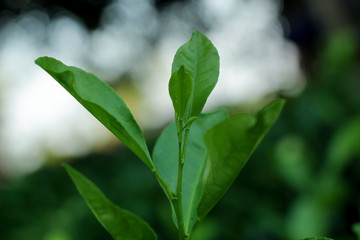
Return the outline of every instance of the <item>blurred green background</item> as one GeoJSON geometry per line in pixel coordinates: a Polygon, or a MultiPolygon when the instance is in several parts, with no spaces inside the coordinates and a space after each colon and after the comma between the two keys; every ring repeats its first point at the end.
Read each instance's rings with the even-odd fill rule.
{"type": "MultiPolygon", "coordinates": [[[[224,102],[220,103],[231,111],[254,112],[271,99],[284,96],[288,101],[277,123],[263,141],[226,195],[198,228],[195,239],[220,240],[244,239],[249,240],[275,240],[298,239],[310,236],[325,236],[337,239],[358,239],[360,206],[360,111],[360,5],[358,0],[304,1],[295,0],[291,1],[271,1],[278,9],[276,18],[282,30],[282,38],[297,47],[299,68],[302,73],[304,83],[295,85],[290,89],[274,88],[255,99],[224,102]]],[[[133,211],[147,221],[155,229],[160,239],[176,239],[176,234],[167,200],[152,174],[133,154],[112,137],[108,140],[92,145],[79,153],[62,155],[45,148],[42,162],[32,169],[21,173],[11,174],[4,163],[6,158],[11,159],[6,153],[4,141],[0,155],[0,240],[68,240],[111,239],[90,212],[59,162],[66,161],[94,181],[110,199],[123,208],[133,211]]],[[[102,10],[115,3],[123,7],[122,12],[127,15],[126,1],[45,1],[18,1],[1,1],[0,22],[2,30],[14,19],[32,9],[39,9],[48,15],[49,22],[58,14],[67,13],[79,20],[90,33],[100,28],[102,10]]],[[[216,28],[212,21],[204,21],[205,9],[196,8],[200,3],[196,1],[159,1],[148,1],[158,17],[170,14],[170,18],[191,18],[181,32],[185,34],[194,29],[199,29],[207,33],[216,28]],[[186,11],[176,15],[171,15],[176,9],[186,11]],[[178,6],[188,6],[184,10],[178,6]]],[[[137,103],[142,96],[136,88],[139,81],[130,69],[143,67],[131,65],[113,78],[118,80],[110,82],[113,87],[118,88],[121,95],[141,112],[148,112],[137,103]]],[[[166,122],[154,126],[146,124],[146,116],[141,119],[150,150],[166,122]]],[[[144,50],[159,45],[159,39],[167,23],[161,22],[155,32],[146,36],[144,50]]],[[[5,105],[7,87],[0,82],[0,107],[5,105]]],[[[95,64],[84,65],[107,77],[95,64]]],[[[0,112],[0,131],[5,132],[5,124],[1,125],[5,110],[0,112]]],[[[0,81],[4,79],[4,67],[0,67],[0,81]]],[[[229,38],[218,31],[218,38],[229,38]]],[[[27,165],[25,157],[19,165],[27,165]]],[[[0,35],[4,40],[6,31],[0,35]]],[[[55,139],[59,136],[55,134],[50,137],[55,139]]],[[[63,145],[58,145],[61,154],[63,145]]],[[[166,62],[166,67],[170,68],[170,62],[166,62]]],[[[248,2],[262,2],[253,0],[248,2]]]]}

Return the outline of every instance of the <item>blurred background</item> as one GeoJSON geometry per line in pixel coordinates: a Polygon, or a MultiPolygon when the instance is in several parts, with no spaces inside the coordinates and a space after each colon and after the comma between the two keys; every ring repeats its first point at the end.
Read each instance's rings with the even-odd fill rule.
{"type": "Polygon", "coordinates": [[[163,127],[174,118],[167,89],[173,57],[178,47],[189,39],[192,31],[198,29],[205,33],[218,49],[220,56],[220,74],[219,81],[205,108],[207,112],[218,107],[226,107],[232,112],[254,113],[271,100],[280,97],[289,99],[281,117],[256,151],[229,191],[198,229],[195,240],[221,240],[284,240],[323,235],[337,239],[359,239],[360,181],[360,1],[350,0],[156,0],[1,0],[0,6],[0,240],[67,240],[112,239],[96,221],[59,163],[67,161],[91,179],[118,205],[134,212],[150,223],[161,239],[177,239],[167,200],[155,179],[143,163],[126,148],[54,80],[33,63],[39,56],[50,56],[93,73],[112,86],[126,102],[143,130],[151,150],[163,127]]]}

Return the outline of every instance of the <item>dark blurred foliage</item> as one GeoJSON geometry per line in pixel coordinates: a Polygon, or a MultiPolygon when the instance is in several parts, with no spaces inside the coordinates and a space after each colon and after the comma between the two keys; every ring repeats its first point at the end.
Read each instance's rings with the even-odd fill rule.
{"type": "MultiPolygon", "coordinates": [[[[0,201],[1,217],[0,232],[1,239],[42,239],[47,240],[88,239],[111,239],[91,213],[80,197],[73,184],[62,167],[46,167],[41,170],[9,185],[6,189],[0,190],[0,201]]],[[[173,228],[169,223],[171,222],[169,206],[151,173],[130,151],[124,148],[120,148],[111,152],[105,153],[93,153],[80,159],[75,159],[72,165],[93,180],[103,190],[105,194],[117,204],[136,213],[144,219],[150,222],[154,229],[162,231],[173,228]]]]}
{"type": "MultiPolygon", "coordinates": [[[[88,29],[95,29],[99,24],[102,11],[109,3],[113,2],[113,0],[0,0],[0,10],[7,11],[16,14],[26,11],[32,8],[40,8],[44,10],[48,13],[50,17],[54,16],[65,11],[69,14],[75,15],[84,22],[88,29]]],[[[156,7],[160,11],[169,5],[175,2],[184,2],[188,0],[155,0],[154,3],[156,7]]]]}
{"type": "Polygon", "coordinates": [[[89,29],[95,29],[98,25],[103,8],[109,4],[112,0],[4,0],[0,2],[0,10],[6,11],[13,14],[19,14],[24,11],[34,8],[40,8],[44,10],[52,17],[62,13],[65,11],[69,14],[76,16],[84,22],[89,29]]]}
{"type": "MultiPolygon", "coordinates": [[[[312,235],[324,235],[337,239],[356,239],[353,229],[359,231],[359,225],[353,225],[359,221],[360,205],[360,82],[359,0],[345,0],[341,5],[346,17],[343,24],[335,26],[325,20],[323,16],[314,14],[314,6],[303,1],[285,1],[282,14],[287,18],[289,31],[285,31],[285,36],[296,43],[300,49],[304,70],[308,76],[306,88],[300,96],[289,99],[279,120],[256,151],[229,191],[197,230],[197,239],[230,240],[240,239],[253,240],[275,240],[296,239],[312,235]]],[[[0,239],[13,240],[25,239],[30,240],[68,240],[111,239],[93,217],[63,169],[57,166],[48,166],[35,173],[8,185],[0,190],[0,239]]],[[[121,147],[107,152],[92,153],[80,159],[71,160],[72,165],[96,183],[110,199],[120,206],[134,212],[150,223],[161,239],[176,239],[175,229],[172,223],[169,205],[155,179],[143,164],[125,148],[121,147]]],[[[75,5],[67,8],[67,1],[44,1],[36,1],[47,6],[58,4],[77,14],[75,5]]],[[[68,1],[84,4],[104,6],[104,1],[68,1]]],[[[170,1],[156,1],[159,8],[170,1]]],[[[91,29],[97,24],[85,19],[91,29]]],[[[149,137],[150,146],[154,144],[155,138],[149,137]]]]}

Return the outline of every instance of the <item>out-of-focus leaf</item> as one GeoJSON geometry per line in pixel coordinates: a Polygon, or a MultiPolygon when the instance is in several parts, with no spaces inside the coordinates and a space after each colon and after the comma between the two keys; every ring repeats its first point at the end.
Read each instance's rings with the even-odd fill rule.
{"type": "Polygon", "coordinates": [[[274,151],[276,167],[279,173],[283,177],[287,184],[298,190],[306,189],[311,184],[313,180],[311,177],[311,162],[312,158],[310,149],[307,145],[304,139],[300,135],[292,134],[285,135],[275,144],[274,151]]]}
{"type": "Polygon", "coordinates": [[[354,59],[356,58],[356,54],[358,50],[358,41],[356,31],[350,28],[345,28],[340,31],[337,31],[329,36],[329,39],[324,47],[324,51],[321,55],[322,60],[316,73],[322,73],[328,77],[332,80],[337,79],[337,77],[341,76],[344,72],[349,71],[349,67],[353,64],[354,59]]]}
{"type": "Polygon", "coordinates": [[[208,213],[221,198],[228,189],[244,166],[252,153],[266,134],[270,129],[277,119],[282,109],[285,102],[284,100],[276,100],[264,107],[255,117],[248,114],[237,114],[230,117],[213,128],[208,131],[205,135],[205,141],[208,152],[208,158],[203,178],[203,186],[201,199],[198,208],[199,221],[203,220],[208,213]]]}
{"type": "Polygon", "coordinates": [[[78,101],[93,115],[128,147],[151,169],[153,169],[153,164],[143,135],[139,127],[130,111],[124,102],[116,93],[112,88],[92,74],[86,72],[78,68],[64,65],[63,63],[53,58],[47,57],[40,57],[35,62],[53,77],[57,81],[78,101]]]}
{"type": "MultiPolygon", "coordinates": [[[[333,197],[328,194],[324,196],[317,193],[309,196],[309,194],[295,201],[289,210],[287,227],[288,237],[290,239],[297,239],[302,237],[306,234],[311,236],[317,236],[326,235],[326,230],[329,224],[328,219],[331,218],[331,213],[333,210],[333,204],[329,205],[329,201],[326,199],[333,197]]],[[[319,190],[323,192],[323,189],[319,188],[319,190]]],[[[329,194],[333,194],[332,192],[329,194]]]]}
{"type": "Polygon", "coordinates": [[[175,111],[179,118],[182,119],[188,106],[190,99],[192,91],[192,80],[190,75],[185,71],[184,66],[181,66],[179,70],[173,73],[170,79],[169,84],[169,94],[172,100],[175,111]]]}
{"type": "Polygon", "coordinates": [[[323,237],[312,237],[303,239],[301,240],[334,240],[329,238],[323,237]]]}
{"type": "Polygon", "coordinates": [[[360,117],[355,117],[341,127],[332,139],[329,145],[326,160],[323,168],[317,171],[316,178],[312,178],[312,183],[305,189],[308,193],[295,201],[290,208],[287,223],[289,238],[295,239],[301,237],[305,233],[312,235],[325,235],[331,228],[330,222],[328,221],[340,205],[349,190],[346,183],[342,180],[342,174],[344,170],[353,156],[360,153],[360,117]]]}
{"type": "Polygon", "coordinates": [[[359,222],[352,225],[352,230],[356,235],[358,240],[360,239],[360,223],[359,222]]]}
{"type": "MultiPolygon", "coordinates": [[[[227,116],[227,112],[224,110],[220,110],[212,113],[200,115],[193,123],[190,130],[183,173],[183,183],[182,187],[183,191],[183,210],[185,230],[188,234],[197,220],[197,207],[201,194],[201,189],[202,177],[207,154],[204,140],[204,136],[207,131],[215,125],[224,120],[227,116]]],[[[162,132],[155,145],[153,153],[154,164],[160,175],[168,185],[171,191],[175,193],[176,191],[178,164],[178,143],[176,126],[174,122],[173,122],[162,132]]]]}
{"type": "Polygon", "coordinates": [[[353,118],[347,123],[339,129],[335,135],[330,143],[328,151],[326,167],[324,169],[324,174],[327,172],[335,173],[339,174],[346,166],[353,156],[360,153],[360,116],[358,116],[353,118]]]}
{"type": "Polygon", "coordinates": [[[120,208],[111,202],[94,184],[78,171],[68,165],[64,164],[63,165],[75,184],[78,190],[95,216],[102,225],[111,235],[116,240],[151,240],[158,239],[152,228],[143,220],[134,214],[126,210],[120,208]]]}
{"type": "Polygon", "coordinates": [[[190,40],[179,48],[175,55],[172,66],[172,73],[176,72],[183,65],[190,75],[193,81],[193,93],[190,102],[191,112],[191,116],[195,116],[199,114],[203,108],[207,99],[217,82],[219,74],[219,56],[216,49],[208,38],[199,31],[194,31],[190,40]]]}

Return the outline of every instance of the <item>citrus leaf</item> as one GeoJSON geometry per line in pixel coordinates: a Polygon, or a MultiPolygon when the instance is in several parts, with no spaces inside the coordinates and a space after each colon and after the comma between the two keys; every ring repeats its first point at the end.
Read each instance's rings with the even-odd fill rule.
{"type": "Polygon", "coordinates": [[[242,113],[234,115],[209,130],[205,135],[205,141],[208,153],[208,158],[203,177],[202,195],[198,207],[199,221],[202,221],[208,213],[222,197],[231,185],[246,163],[253,152],[265,135],[270,129],[277,119],[284,105],[285,100],[276,100],[263,108],[255,117],[251,115],[242,113]]]}
{"type": "Polygon", "coordinates": [[[112,88],[92,74],[75,67],[67,66],[61,62],[53,58],[47,57],[40,57],[34,62],[47,72],[59,83],[79,102],[106,127],[128,147],[151,169],[153,169],[153,164],[143,135],[139,127],[130,111],[124,102],[112,88]]]}
{"type": "Polygon", "coordinates": [[[196,116],[200,113],[203,108],[208,97],[217,83],[219,72],[219,56],[217,50],[206,36],[199,31],[194,31],[190,40],[178,49],[175,55],[172,66],[172,73],[173,73],[179,70],[181,66],[184,66],[186,70],[190,75],[193,81],[193,89],[190,104],[191,113],[189,117],[196,116]]]}
{"type": "Polygon", "coordinates": [[[180,119],[182,119],[189,103],[192,91],[192,80],[190,75],[185,71],[184,66],[181,66],[179,70],[173,73],[170,79],[169,84],[169,94],[172,100],[174,109],[175,109],[175,112],[180,119]]]}
{"type": "Polygon", "coordinates": [[[115,240],[155,240],[157,237],[153,229],[144,221],[139,217],[128,211],[120,208],[114,204],[98,189],[96,185],[75,169],[64,163],[63,165],[75,184],[78,190],[97,219],[101,224],[110,234],[115,240]]]}
{"type": "MultiPolygon", "coordinates": [[[[192,123],[189,136],[183,172],[183,183],[182,187],[183,191],[182,195],[183,199],[183,211],[185,230],[189,234],[198,218],[197,215],[197,207],[201,194],[202,177],[205,165],[207,154],[204,140],[204,136],[207,131],[227,117],[227,112],[224,110],[220,110],[215,112],[206,114],[202,114],[192,123]]],[[[155,145],[153,153],[154,164],[161,177],[164,179],[172,192],[176,193],[178,163],[178,143],[176,125],[174,121],[162,132],[155,145]]],[[[173,215],[174,221],[176,225],[176,217],[173,215]]]]}

